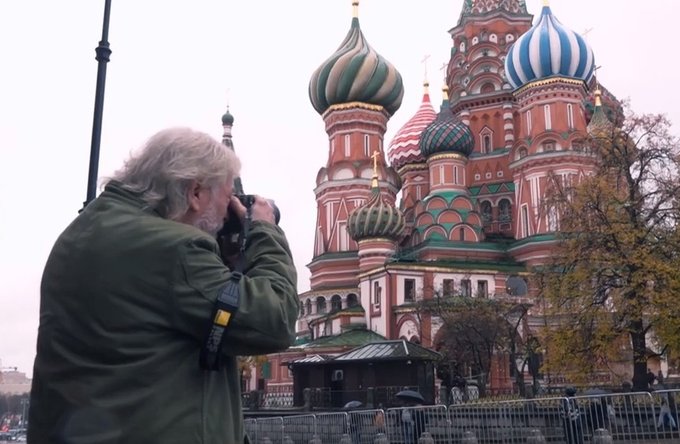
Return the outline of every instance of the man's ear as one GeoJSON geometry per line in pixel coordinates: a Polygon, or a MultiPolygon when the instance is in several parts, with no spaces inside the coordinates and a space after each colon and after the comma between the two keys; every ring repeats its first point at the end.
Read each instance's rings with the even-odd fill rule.
{"type": "Polygon", "coordinates": [[[201,204],[200,193],[202,189],[201,185],[195,180],[192,180],[188,188],[187,195],[188,202],[190,211],[199,212],[201,209],[201,204]]]}

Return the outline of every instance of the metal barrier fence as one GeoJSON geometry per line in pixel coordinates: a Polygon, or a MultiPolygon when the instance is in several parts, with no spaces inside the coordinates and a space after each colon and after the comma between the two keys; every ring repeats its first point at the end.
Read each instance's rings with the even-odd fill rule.
{"type": "Polygon", "coordinates": [[[595,393],[579,396],[513,400],[498,402],[469,402],[465,404],[408,407],[324,413],[245,420],[246,431],[254,444],[366,444],[383,443],[404,444],[441,443],[490,444],[521,443],[604,444],[614,442],[641,444],[661,444],[680,443],[680,421],[678,409],[680,390],[659,390],[661,391],[619,394],[595,393]]]}

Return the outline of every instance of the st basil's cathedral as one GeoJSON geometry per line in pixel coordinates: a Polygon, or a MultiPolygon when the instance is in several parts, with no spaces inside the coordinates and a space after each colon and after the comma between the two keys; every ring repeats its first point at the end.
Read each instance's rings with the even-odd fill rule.
{"type": "MultiPolygon", "coordinates": [[[[457,25],[450,30],[451,49],[441,103],[433,107],[425,80],[420,107],[387,144],[383,139],[390,118],[400,107],[405,88],[399,71],[368,43],[360,27],[356,0],[349,31],[337,50],[312,73],[308,88],[311,104],[321,117],[328,137],[328,159],[318,172],[314,189],[317,209],[309,291],[299,295],[302,306],[297,327],[300,346],[268,357],[271,367],[268,385],[293,385],[284,363],[343,352],[371,341],[402,339],[436,349],[442,323],[436,317],[417,312],[417,301],[435,294],[504,299],[531,306],[534,292],[527,279],[528,269],[549,259],[559,227],[558,212],[544,203],[552,180],[575,181],[594,170],[594,161],[586,143],[589,133],[606,130],[618,108],[618,100],[596,82],[594,53],[584,38],[559,22],[546,1],[535,21],[523,0],[465,0],[457,25]]],[[[489,380],[491,387],[511,387],[507,357],[497,356],[489,380]]],[[[523,328],[525,335],[544,324],[539,310],[531,310],[523,328]]],[[[231,115],[224,115],[225,143],[231,143],[231,115]]]]}

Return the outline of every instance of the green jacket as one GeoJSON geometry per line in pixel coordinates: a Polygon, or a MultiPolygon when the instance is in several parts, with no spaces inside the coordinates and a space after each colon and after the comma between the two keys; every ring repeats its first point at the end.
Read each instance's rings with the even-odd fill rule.
{"type": "Polygon", "coordinates": [[[223,368],[215,373],[199,369],[199,350],[208,330],[216,297],[231,275],[221,260],[216,240],[192,226],[163,219],[133,194],[113,183],[72,222],[56,241],[45,268],[41,288],[40,322],[29,416],[28,439],[30,443],[219,444],[243,443],[244,437],[237,355],[256,355],[285,350],[293,341],[299,305],[296,288],[296,272],[283,230],[266,222],[253,222],[245,256],[244,278],[240,282],[240,307],[233,318],[225,339],[223,368]]]}

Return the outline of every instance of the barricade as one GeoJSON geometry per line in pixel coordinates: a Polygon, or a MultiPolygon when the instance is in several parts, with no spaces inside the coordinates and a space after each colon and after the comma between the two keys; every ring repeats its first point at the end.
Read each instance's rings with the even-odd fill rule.
{"type": "MultiPolygon", "coordinates": [[[[595,431],[599,429],[606,430],[614,441],[622,441],[626,443],[636,443],[645,444],[658,442],[659,437],[657,431],[655,421],[655,404],[652,395],[647,392],[636,392],[617,394],[599,393],[588,395],[583,395],[570,398],[579,412],[580,430],[579,434],[592,442],[595,436],[595,431]]],[[[606,442],[605,433],[599,433],[597,437],[600,442],[606,442]]]]}
{"type": "Polygon", "coordinates": [[[314,415],[315,419],[314,432],[321,438],[324,443],[335,443],[339,442],[344,434],[348,433],[348,414],[345,412],[334,412],[332,413],[320,413],[314,415]]]}
{"type": "Polygon", "coordinates": [[[294,443],[306,443],[312,439],[315,434],[315,430],[316,420],[314,415],[301,415],[299,416],[291,416],[283,417],[283,432],[286,437],[290,437],[294,443]]]}
{"type": "Polygon", "coordinates": [[[386,423],[387,436],[390,443],[397,443],[416,444],[424,432],[428,432],[435,443],[445,443],[449,442],[450,431],[450,425],[448,421],[447,410],[446,406],[441,405],[439,406],[413,406],[387,409],[386,414],[386,423]]]}
{"type": "Polygon", "coordinates": [[[571,397],[559,397],[472,403],[457,405],[418,406],[398,408],[333,412],[245,420],[245,429],[254,444],[270,443],[275,444],[309,444],[316,437],[324,444],[373,444],[380,441],[395,444],[416,444],[426,431],[424,442],[480,444],[517,443],[600,443],[619,442],[629,444],[661,444],[680,443],[680,421],[678,409],[680,390],[659,390],[651,393],[646,392],[617,394],[601,393],[571,397]]]}
{"type": "Polygon", "coordinates": [[[385,415],[384,409],[374,409],[372,410],[367,410],[353,411],[348,413],[348,431],[352,444],[372,444],[380,433],[386,434],[385,415]]]}
{"type": "Polygon", "coordinates": [[[467,432],[471,432],[476,436],[478,443],[495,442],[524,442],[531,436],[535,436],[534,430],[538,430],[547,441],[563,439],[562,422],[560,415],[560,409],[564,398],[533,399],[512,400],[493,403],[481,402],[449,406],[448,415],[450,426],[450,436],[453,443],[461,440],[467,432]]]}

